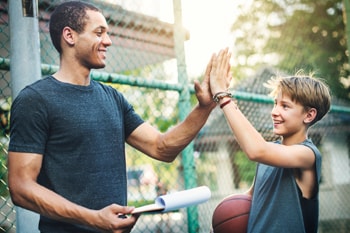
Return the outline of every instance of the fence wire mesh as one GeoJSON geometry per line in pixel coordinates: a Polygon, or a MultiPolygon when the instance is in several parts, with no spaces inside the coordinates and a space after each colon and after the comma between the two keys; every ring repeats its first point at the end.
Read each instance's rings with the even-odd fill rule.
{"type": "MultiPolygon", "coordinates": [[[[95,79],[109,84],[123,93],[141,116],[163,132],[178,123],[180,113],[185,110],[180,108],[181,99],[177,84],[177,76],[186,75],[177,72],[173,25],[159,20],[150,14],[157,11],[158,0],[144,2],[135,0],[121,1],[96,1],[90,1],[102,9],[110,26],[113,45],[109,51],[108,63],[105,69],[96,74],[95,79]],[[155,8],[149,7],[145,11],[145,6],[152,2],[155,8]],[[158,85],[164,81],[166,85],[158,85]]],[[[198,185],[206,185],[212,190],[212,197],[209,201],[198,206],[198,217],[192,222],[194,218],[189,218],[186,209],[164,214],[146,214],[141,216],[132,232],[159,232],[167,233],[188,232],[189,226],[199,224],[198,232],[209,232],[211,228],[211,218],[216,205],[227,195],[244,192],[251,185],[255,171],[255,164],[249,161],[241,150],[228,126],[220,109],[215,109],[202,129],[193,142],[193,157],[195,165],[194,177],[198,185]]],[[[310,129],[310,137],[319,147],[323,154],[322,181],[320,189],[320,217],[319,232],[350,232],[350,155],[350,121],[349,102],[337,101],[326,118],[310,129]]],[[[130,147],[127,147],[128,198],[129,204],[137,206],[153,202],[156,196],[185,189],[184,165],[181,155],[171,164],[162,163],[151,159],[130,147]]],[[[0,147],[0,232],[16,232],[15,208],[11,202],[7,186],[7,149],[9,138],[8,118],[12,100],[11,85],[11,74],[9,70],[10,48],[10,35],[8,1],[0,0],[0,120],[1,124],[0,147]]],[[[262,83],[275,74],[272,68],[264,68],[247,78],[239,81],[233,90],[240,109],[267,141],[276,139],[272,132],[272,127],[269,115],[272,105],[266,96],[266,91],[261,89],[262,83]]],[[[59,58],[51,43],[48,31],[48,20],[52,11],[61,1],[39,0],[40,49],[44,75],[52,73],[57,67],[59,58]]],[[[190,101],[192,106],[197,102],[192,94],[190,101]]]]}

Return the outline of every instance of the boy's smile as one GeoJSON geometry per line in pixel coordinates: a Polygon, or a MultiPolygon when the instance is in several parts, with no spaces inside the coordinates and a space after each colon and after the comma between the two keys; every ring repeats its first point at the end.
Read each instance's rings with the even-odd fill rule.
{"type": "Polygon", "coordinates": [[[275,100],[274,106],[271,112],[271,115],[273,123],[273,132],[277,135],[282,136],[284,140],[289,137],[293,137],[297,136],[297,141],[301,140],[298,135],[302,136],[302,140],[306,139],[305,132],[306,134],[306,125],[304,122],[305,114],[306,114],[302,105],[291,100],[291,99],[288,95],[284,95],[281,93],[279,93],[275,100]]]}

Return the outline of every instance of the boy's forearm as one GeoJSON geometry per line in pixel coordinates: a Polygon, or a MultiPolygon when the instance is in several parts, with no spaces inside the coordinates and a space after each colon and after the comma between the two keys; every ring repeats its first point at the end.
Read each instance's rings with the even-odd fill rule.
{"type": "MultiPolygon", "coordinates": [[[[259,155],[261,150],[265,148],[266,141],[264,139],[261,135],[252,125],[239,109],[235,103],[232,101],[222,109],[229,125],[233,132],[237,141],[242,149],[247,155],[249,159],[254,160],[254,156],[259,155]],[[254,144],[251,143],[254,142],[254,144]]],[[[221,104],[224,102],[226,101],[222,101],[221,104]]]]}

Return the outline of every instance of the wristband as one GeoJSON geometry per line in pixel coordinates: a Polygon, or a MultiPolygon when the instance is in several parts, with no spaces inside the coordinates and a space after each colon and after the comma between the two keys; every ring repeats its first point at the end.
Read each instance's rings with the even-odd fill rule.
{"type": "Polygon", "coordinates": [[[219,99],[223,99],[224,97],[228,97],[232,98],[232,94],[229,92],[220,92],[216,93],[213,97],[213,101],[217,103],[221,100],[219,99]]]}
{"type": "Polygon", "coordinates": [[[231,102],[231,99],[228,99],[228,100],[221,104],[220,107],[221,109],[231,102]]]}

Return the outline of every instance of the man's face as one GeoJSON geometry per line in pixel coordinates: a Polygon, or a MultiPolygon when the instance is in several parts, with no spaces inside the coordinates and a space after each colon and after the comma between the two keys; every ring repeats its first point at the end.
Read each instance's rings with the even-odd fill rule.
{"type": "Polygon", "coordinates": [[[104,68],[106,64],[105,60],[106,60],[107,47],[112,44],[111,40],[108,34],[108,25],[105,18],[101,13],[96,11],[88,10],[87,13],[88,18],[83,32],[77,35],[76,46],[76,50],[75,57],[80,61],[82,65],[90,69],[104,68]]]}

